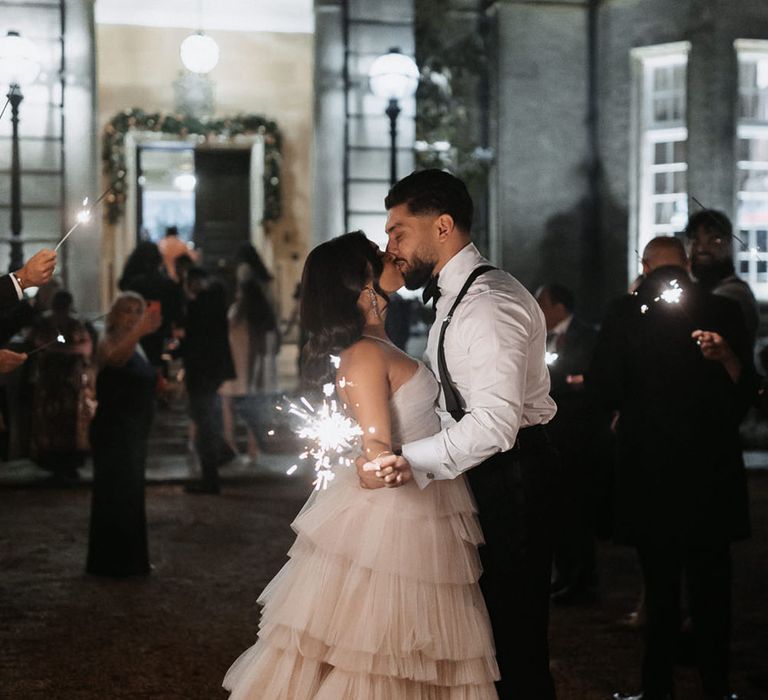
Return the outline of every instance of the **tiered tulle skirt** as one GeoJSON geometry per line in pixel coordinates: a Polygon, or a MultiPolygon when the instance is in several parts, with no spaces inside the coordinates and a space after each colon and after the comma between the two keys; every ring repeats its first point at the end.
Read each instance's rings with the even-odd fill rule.
{"type": "Polygon", "coordinates": [[[267,587],[258,601],[263,607],[257,642],[237,659],[223,680],[232,700],[497,700],[493,681],[498,677],[488,615],[477,582],[481,571],[476,549],[482,538],[470,495],[463,479],[434,483],[422,492],[412,482],[402,488],[365,491],[358,487],[353,473],[340,474],[327,490],[313,495],[292,524],[298,536],[289,553],[289,561],[267,587]]]}

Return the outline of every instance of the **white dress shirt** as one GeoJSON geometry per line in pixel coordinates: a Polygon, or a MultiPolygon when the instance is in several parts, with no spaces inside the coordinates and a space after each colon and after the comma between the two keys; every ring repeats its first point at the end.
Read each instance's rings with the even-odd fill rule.
{"type": "MultiPolygon", "coordinates": [[[[550,381],[545,359],[546,332],[543,314],[534,298],[515,278],[502,270],[493,270],[482,275],[475,281],[454,313],[445,335],[444,348],[448,372],[460,396],[466,414],[458,424],[446,410],[442,386],[437,409],[443,429],[436,435],[403,445],[402,453],[411,466],[415,480],[422,489],[433,479],[452,479],[495,454],[513,448],[519,428],[546,423],[554,416],[557,407],[549,395],[550,381]]],[[[437,304],[435,322],[429,333],[425,362],[439,381],[437,355],[440,330],[443,321],[472,270],[488,263],[473,244],[469,244],[453,257],[439,273],[438,284],[441,294],[437,304]]]]}
{"type": "Polygon", "coordinates": [[[569,314],[566,318],[561,321],[556,325],[547,334],[547,341],[546,348],[547,352],[556,353],[558,352],[559,339],[567,333],[573,319],[573,314],[569,314]]]}

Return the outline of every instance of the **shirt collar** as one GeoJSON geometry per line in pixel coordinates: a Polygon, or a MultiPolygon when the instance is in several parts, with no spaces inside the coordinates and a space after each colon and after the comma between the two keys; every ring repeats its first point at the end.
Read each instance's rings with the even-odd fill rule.
{"type": "Polygon", "coordinates": [[[558,336],[566,333],[570,325],[573,318],[573,314],[570,314],[564,319],[555,326],[550,332],[550,334],[558,335],[558,336]]]}
{"type": "Polygon", "coordinates": [[[470,242],[450,259],[438,274],[438,286],[442,295],[454,296],[458,294],[472,270],[482,264],[489,263],[479,252],[475,245],[470,242]]]}

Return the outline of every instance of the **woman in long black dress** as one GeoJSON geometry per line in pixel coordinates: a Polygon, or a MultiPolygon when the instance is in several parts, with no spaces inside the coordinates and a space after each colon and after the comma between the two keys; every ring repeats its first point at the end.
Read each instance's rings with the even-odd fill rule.
{"type": "Polygon", "coordinates": [[[134,292],[124,292],[116,298],[106,322],[106,333],[98,348],[97,409],[91,427],[91,440],[94,468],[94,475],[87,571],[92,574],[118,577],[149,573],[145,509],[144,477],[148,435],[152,421],[156,374],[138,345],[140,338],[158,329],[162,320],[159,310],[147,307],[142,297],[134,292]]]}

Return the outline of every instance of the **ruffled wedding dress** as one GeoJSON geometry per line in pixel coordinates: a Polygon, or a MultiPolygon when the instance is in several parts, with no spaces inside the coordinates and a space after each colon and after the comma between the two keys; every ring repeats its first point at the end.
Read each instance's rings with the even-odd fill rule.
{"type": "MultiPolygon", "coordinates": [[[[435,482],[422,491],[412,482],[395,489],[361,490],[354,469],[340,470],[327,490],[314,493],[292,524],[297,536],[286,565],[268,585],[258,601],[263,607],[257,642],[237,659],[225,676],[223,686],[232,692],[229,700],[497,700],[493,682],[498,676],[488,615],[477,582],[481,571],[476,548],[482,539],[472,499],[463,478],[435,482]]],[[[421,363],[415,375],[394,394],[391,401],[393,443],[397,445],[433,434],[440,428],[433,406],[438,389],[435,379],[421,363]]]]}

